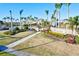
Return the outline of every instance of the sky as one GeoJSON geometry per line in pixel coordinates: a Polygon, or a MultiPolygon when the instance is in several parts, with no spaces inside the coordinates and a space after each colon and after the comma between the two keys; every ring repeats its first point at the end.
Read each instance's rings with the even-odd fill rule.
{"type": "MultiPolygon", "coordinates": [[[[12,15],[14,19],[15,17],[15,19],[19,18],[20,14],[19,16],[19,12],[22,8],[24,10],[22,14],[23,17],[28,17],[30,15],[35,16],[39,18],[45,18],[45,20],[47,16],[46,15],[45,10],[49,10],[49,16],[48,14],[49,18],[49,21],[52,14],[55,9],[55,4],[53,3],[0,3],[0,20],[2,20],[2,18],[6,16],[10,16],[9,11],[10,10],[12,10],[12,15]]],[[[79,15],[79,4],[75,3],[77,4],[73,3],[70,5],[70,16],[75,16],[79,15]]],[[[67,18],[67,6],[65,5],[63,5],[60,11],[60,15],[61,15],[60,19],[62,20],[67,18]]]]}

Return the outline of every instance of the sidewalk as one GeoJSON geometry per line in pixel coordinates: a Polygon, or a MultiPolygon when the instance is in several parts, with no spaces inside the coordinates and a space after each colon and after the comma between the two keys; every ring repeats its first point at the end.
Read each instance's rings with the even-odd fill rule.
{"type": "Polygon", "coordinates": [[[35,55],[27,52],[17,51],[13,49],[7,48],[9,49],[4,50],[4,52],[9,52],[7,53],[13,54],[17,56],[35,56],[35,55]]]}
{"type": "Polygon", "coordinates": [[[36,35],[40,33],[41,32],[37,32],[33,34],[21,39],[8,45],[5,46],[11,48],[16,46],[27,40],[36,35]]]}

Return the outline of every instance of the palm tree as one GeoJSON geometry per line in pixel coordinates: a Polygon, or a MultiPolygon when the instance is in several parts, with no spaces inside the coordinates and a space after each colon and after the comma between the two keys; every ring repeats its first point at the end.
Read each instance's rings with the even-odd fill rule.
{"type": "Polygon", "coordinates": [[[79,26],[79,16],[74,16],[76,17],[70,17],[68,21],[69,21],[70,26],[72,30],[72,33],[73,35],[74,25],[76,26],[75,29],[76,31],[77,29],[78,24],[79,26]]]}
{"type": "MultiPolygon", "coordinates": [[[[10,15],[11,25],[11,31],[13,31],[13,20],[12,15],[12,11],[10,9],[9,13],[10,11],[10,15]]],[[[8,18],[9,20],[9,17],[8,18]]]]}
{"type": "Polygon", "coordinates": [[[8,18],[4,17],[3,19],[5,22],[6,24],[6,19],[8,18]]]}
{"type": "Polygon", "coordinates": [[[57,11],[57,18],[58,16],[57,21],[57,25],[58,27],[58,22],[60,19],[60,10],[63,4],[61,3],[57,3],[56,2],[55,7],[57,11]]]}
{"type": "Polygon", "coordinates": [[[38,17],[34,17],[35,20],[38,20],[38,17]]]}
{"type": "Polygon", "coordinates": [[[79,16],[75,16],[77,17],[74,17],[74,22],[76,26],[75,30],[76,30],[78,25],[79,25],[79,16]]]}
{"type": "Polygon", "coordinates": [[[53,21],[54,22],[57,21],[55,16],[56,12],[56,10],[54,10],[54,12],[51,17],[51,26],[53,21]]]}
{"type": "Polygon", "coordinates": [[[24,16],[25,24],[27,22],[27,18],[25,17],[24,16]]]}
{"type": "Polygon", "coordinates": [[[72,29],[72,35],[73,33],[75,23],[75,19],[73,17],[69,17],[69,21],[68,19],[70,25],[71,31],[72,29]]]}
{"type": "Polygon", "coordinates": [[[67,7],[67,12],[68,16],[67,16],[69,20],[69,5],[70,7],[71,3],[65,3],[65,4],[67,7]]]}
{"type": "Polygon", "coordinates": [[[49,10],[45,10],[45,12],[47,16],[46,22],[48,19],[49,10]]]}
{"type": "Polygon", "coordinates": [[[20,29],[22,29],[22,17],[21,19],[22,16],[23,10],[24,9],[20,10],[20,29]]]}

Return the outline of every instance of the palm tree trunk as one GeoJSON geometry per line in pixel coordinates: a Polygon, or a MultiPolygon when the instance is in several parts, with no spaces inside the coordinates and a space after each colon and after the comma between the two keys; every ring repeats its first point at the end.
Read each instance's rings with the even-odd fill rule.
{"type": "Polygon", "coordinates": [[[20,17],[20,29],[22,29],[21,17],[21,14],[20,17]]]}
{"type": "Polygon", "coordinates": [[[13,31],[13,24],[12,17],[12,13],[10,13],[10,18],[11,16],[10,20],[11,18],[11,31],[13,31]]]}
{"type": "Polygon", "coordinates": [[[67,9],[68,11],[68,20],[69,18],[69,5],[67,9]]]}
{"type": "Polygon", "coordinates": [[[59,24],[58,25],[59,17],[59,11],[57,11],[57,28],[59,24]]]}
{"type": "MultiPolygon", "coordinates": [[[[58,18],[60,21],[60,9],[58,12],[59,16],[58,14],[59,18],[58,18]]],[[[58,26],[59,28],[59,23],[58,26]]]]}
{"type": "Polygon", "coordinates": [[[13,22],[11,17],[11,31],[13,31],[13,22]]]}

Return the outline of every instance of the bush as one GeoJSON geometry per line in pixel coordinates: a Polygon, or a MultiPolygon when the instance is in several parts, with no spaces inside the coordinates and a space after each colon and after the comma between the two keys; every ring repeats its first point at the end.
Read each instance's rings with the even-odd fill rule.
{"type": "Polygon", "coordinates": [[[13,31],[13,32],[18,33],[20,32],[20,30],[17,26],[13,31]]]}
{"type": "Polygon", "coordinates": [[[5,31],[7,32],[3,32],[5,33],[3,34],[10,35],[10,31],[5,31]]]}
{"type": "Polygon", "coordinates": [[[8,35],[12,35],[16,34],[16,31],[6,31],[8,32],[4,32],[4,34],[8,35]]]}
{"type": "Polygon", "coordinates": [[[13,35],[20,32],[20,30],[17,26],[14,30],[13,28],[13,31],[8,31],[4,32],[4,34],[9,35],[13,35]]]}
{"type": "Polygon", "coordinates": [[[56,32],[49,31],[48,33],[56,37],[60,38],[64,38],[64,34],[56,32]]]}
{"type": "Polygon", "coordinates": [[[77,44],[79,44],[79,36],[75,36],[76,45],[77,44]]]}
{"type": "Polygon", "coordinates": [[[23,26],[24,31],[28,30],[28,26],[29,25],[25,24],[23,26]]]}

